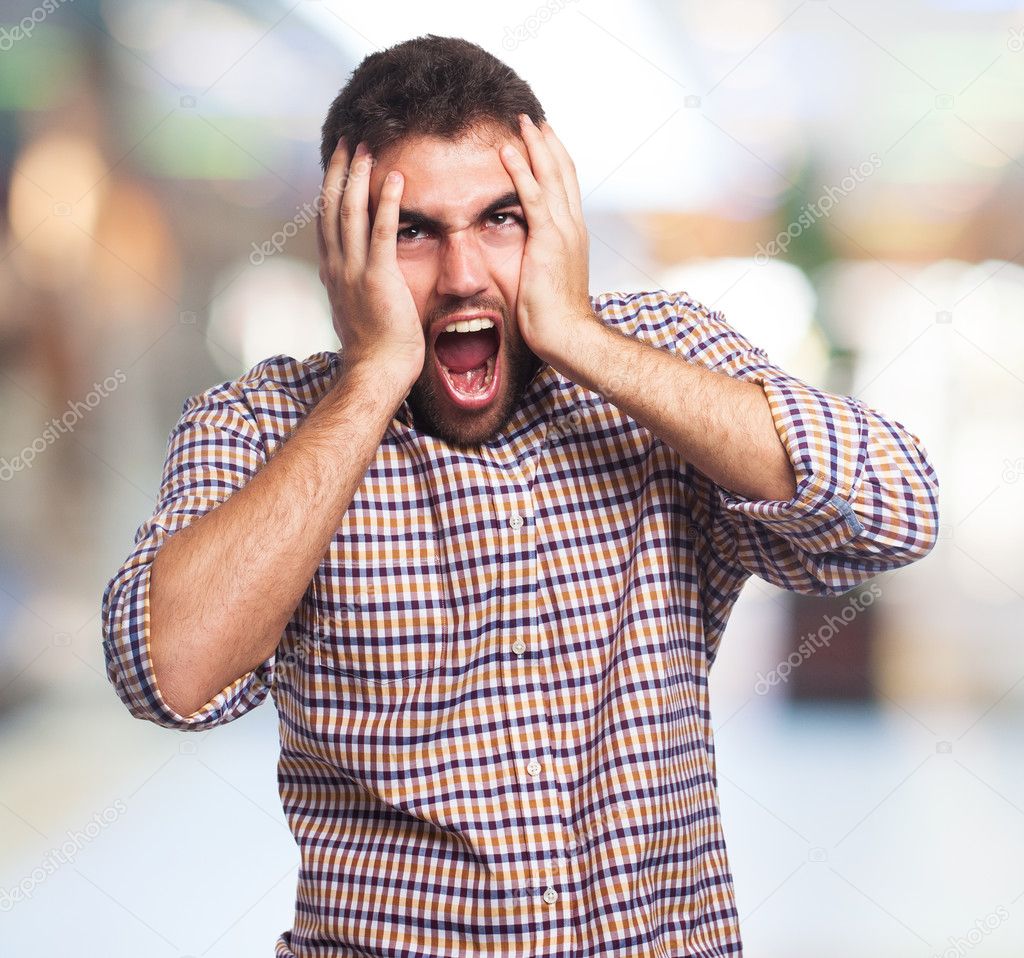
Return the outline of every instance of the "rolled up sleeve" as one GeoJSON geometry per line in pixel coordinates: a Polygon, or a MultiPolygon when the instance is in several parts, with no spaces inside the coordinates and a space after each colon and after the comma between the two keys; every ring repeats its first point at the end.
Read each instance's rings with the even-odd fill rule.
{"type": "Polygon", "coordinates": [[[255,669],[236,679],[191,715],[181,715],[167,705],[156,683],[150,649],[150,578],[154,557],[167,539],[228,498],[254,475],[266,458],[259,428],[236,383],[225,383],[185,400],[179,421],[170,434],[157,505],[152,515],[139,526],[134,539],[134,548],[104,590],[101,605],[103,645],[107,677],[132,716],[174,729],[202,730],[240,717],[265,699],[274,676],[275,654],[269,657],[255,669]]]}
{"type": "Polygon", "coordinates": [[[841,595],[879,573],[901,567],[926,556],[938,538],[938,477],[921,440],[903,425],[852,397],[833,394],[810,385],[771,363],[766,354],[726,323],[723,315],[688,301],[690,308],[681,312],[678,350],[690,360],[763,387],[776,430],[792,464],[798,486],[790,500],[754,500],[709,482],[711,538],[715,550],[737,569],[754,574],[782,588],[807,594],[841,595]]]}

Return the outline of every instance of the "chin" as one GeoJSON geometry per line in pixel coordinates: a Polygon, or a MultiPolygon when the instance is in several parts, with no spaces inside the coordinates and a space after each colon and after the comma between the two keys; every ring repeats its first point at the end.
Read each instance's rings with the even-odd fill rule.
{"type": "Polygon", "coordinates": [[[469,411],[458,409],[444,399],[440,384],[434,383],[417,384],[410,393],[409,401],[418,428],[452,445],[465,448],[476,447],[495,437],[505,428],[515,411],[515,404],[509,401],[507,385],[493,397],[488,407],[479,410],[469,411]]]}

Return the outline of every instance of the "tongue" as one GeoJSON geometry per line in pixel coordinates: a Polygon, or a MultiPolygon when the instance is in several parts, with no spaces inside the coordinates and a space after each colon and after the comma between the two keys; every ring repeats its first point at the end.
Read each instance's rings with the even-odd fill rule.
{"type": "Polygon", "coordinates": [[[435,342],[435,353],[439,361],[453,373],[462,373],[482,366],[497,349],[496,335],[493,329],[464,333],[442,333],[435,342]]]}

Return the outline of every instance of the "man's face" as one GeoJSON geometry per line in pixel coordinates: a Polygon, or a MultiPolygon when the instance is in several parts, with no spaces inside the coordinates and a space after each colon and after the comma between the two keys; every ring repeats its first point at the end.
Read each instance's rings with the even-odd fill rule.
{"type": "Polygon", "coordinates": [[[370,177],[370,214],[373,218],[383,178],[393,168],[404,173],[404,186],[396,247],[397,259],[424,326],[425,358],[423,370],[408,397],[418,428],[459,446],[475,446],[499,433],[511,419],[526,388],[542,363],[520,336],[516,318],[517,291],[527,231],[523,210],[515,195],[515,187],[496,150],[508,139],[526,156],[527,150],[519,139],[480,127],[456,141],[420,136],[397,142],[378,157],[370,177]],[[480,318],[484,329],[446,332],[444,327],[466,314],[480,318]]]}

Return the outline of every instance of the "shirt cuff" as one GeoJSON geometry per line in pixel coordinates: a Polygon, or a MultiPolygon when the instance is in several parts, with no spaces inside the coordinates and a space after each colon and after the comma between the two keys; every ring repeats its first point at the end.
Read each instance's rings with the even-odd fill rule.
{"type": "Polygon", "coordinates": [[[726,511],[750,517],[813,554],[834,551],[865,532],[851,502],[867,446],[867,425],[863,415],[852,400],[826,393],[793,378],[757,374],[752,378],[761,385],[769,404],[775,427],[792,464],[797,484],[795,495],[790,500],[756,500],[718,488],[719,500],[726,511]]]}
{"type": "Polygon", "coordinates": [[[242,714],[264,698],[273,680],[276,651],[256,669],[238,677],[197,710],[186,716],[177,712],[166,703],[156,682],[150,646],[150,583],[152,567],[151,561],[142,568],[128,587],[123,599],[122,614],[113,639],[119,651],[114,653],[119,675],[118,691],[134,716],[168,727],[189,730],[199,730],[228,721],[242,714]]]}

